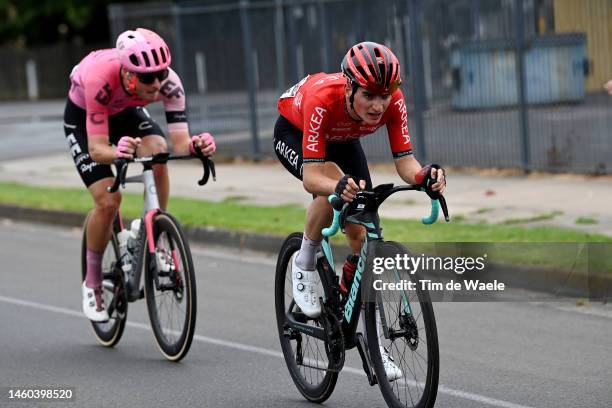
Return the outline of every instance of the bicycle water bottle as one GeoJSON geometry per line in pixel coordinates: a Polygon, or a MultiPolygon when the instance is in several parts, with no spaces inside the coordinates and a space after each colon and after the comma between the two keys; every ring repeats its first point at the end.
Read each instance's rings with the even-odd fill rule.
{"type": "Polygon", "coordinates": [[[128,250],[128,240],[130,236],[130,231],[123,229],[117,235],[119,245],[120,263],[121,267],[127,280],[131,274],[132,270],[132,259],[131,255],[128,250]]]}
{"type": "Polygon", "coordinates": [[[127,239],[127,249],[130,255],[134,255],[137,243],[139,232],[141,221],[140,219],[135,219],[131,222],[131,226],[129,231],[129,235],[127,239]]]}

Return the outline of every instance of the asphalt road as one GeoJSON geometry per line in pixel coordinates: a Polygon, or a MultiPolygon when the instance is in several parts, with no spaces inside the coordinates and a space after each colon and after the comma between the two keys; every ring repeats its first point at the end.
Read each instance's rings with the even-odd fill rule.
{"type": "MultiPolygon", "coordinates": [[[[273,279],[275,259],[261,254],[236,252],[228,249],[193,247],[194,260],[198,273],[198,317],[195,340],[187,357],[181,363],[168,363],[158,352],[148,322],[144,302],[130,303],[129,322],[121,342],[113,350],[98,346],[80,309],[79,270],[80,231],[0,221],[0,256],[2,260],[0,294],[0,387],[50,386],[75,388],[75,402],[37,404],[0,400],[0,407],[51,406],[97,407],[104,406],[155,407],[299,407],[313,406],[303,399],[292,383],[282,357],[276,332],[273,302],[273,279]]],[[[611,407],[612,401],[612,307],[608,305],[591,305],[580,307],[568,302],[526,303],[435,303],[440,342],[441,370],[437,407],[555,407],[611,407]]],[[[355,351],[349,351],[348,361],[331,398],[324,405],[328,407],[385,407],[379,389],[368,386],[355,351]]]]}

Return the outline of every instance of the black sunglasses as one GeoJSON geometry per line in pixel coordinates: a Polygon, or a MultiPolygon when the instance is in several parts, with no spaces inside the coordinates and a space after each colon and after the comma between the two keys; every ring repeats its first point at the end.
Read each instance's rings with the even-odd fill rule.
{"type": "Polygon", "coordinates": [[[137,75],[139,79],[139,80],[142,84],[149,85],[154,83],[155,79],[157,79],[161,82],[167,78],[169,74],[169,70],[167,68],[165,69],[160,71],[148,73],[138,73],[137,75]]]}

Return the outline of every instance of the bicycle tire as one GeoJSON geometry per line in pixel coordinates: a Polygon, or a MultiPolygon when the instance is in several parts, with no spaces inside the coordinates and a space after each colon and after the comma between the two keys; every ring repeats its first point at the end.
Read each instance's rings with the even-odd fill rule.
{"type": "Polygon", "coordinates": [[[178,362],[185,357],[189,350],[194,336],[197,310],[196,285],[192,255],[187,241],[177,220],[168,213],[160,213],[154,219],[153,226],[156,251],[164,251],[164,260],[170,264],[170,271],[166,272],[156,270],[156,259],[151,257],[147,247],[144,248],[144,292],[151,324],[157,344],[163,356],[170,361],[178,362]],[[162,321],[166,316],[172,320],[171,312],[178,312],[179,316],[175,321],[162,321]],[[157,287],[156,281],[163,286],[157,287]]]}
{"type": "MultiPolygon", "coordinates": [[[[114,302],[119,306],[112,311],[108,322],[96,322],[90,321],[96,340],[102,345],[106,347],[114,347],[120,340],[124,331],[127,318],[127,301],[125,297],[125,289],[123,279],[120,272],[114,267],[119,257],[118,242],[116,237],[117,229],[115,225],[110,239],[103,253],[102,265],[103,281],[109,281],[113,283],[114,293],[105,288],[103,291],[104,302],[107,307],[114,302]]],[[[85,280],[87,269],[87,262],[86,258],[87,246],[87,236],[86,231],[89,218],[89,213],[84,222],[81,249],[81,258],[82,278],[81,282],[85,280]]]]}
{"type": "MultiPolygon", "coordinates": [[[[430,408],[434,406],[437,393],[439,373],[439,351],[436,322],[432,305],[427,291],[421,289],[417,283],[415,291],[375,291],[371,282],[364,281],[368,288],[369,294],[365,307],[366,331],[369,351],[380,389],[388,406],[392,408],[406,407],[421,408],[430,408]],[[403,378],[390,382],[387,377],[382,360],[380,346],[385,347],[394,360],[395,364],[402,370],[403,378]],[[391,341],[383,337],[384,328],[379,336],[379,326],[383,324],[377,322],[377,314],[382,314],[379,321],[383,321],[394,330],[410,329],[417,328],[411,335],[399,337],[391,341]],[[406,313],[405,298],[410,305],[410,313],[406,313]],[[415,366],[409,368],[409,362],[414,362],[415,366]],[[410,352],[408,357],[403,353],[410,352]],[[425,364],[419,363],[425,359],[425,364]],[[423,343],[423,333],[425,338],[423,343]]],[[[407,248],[396,242],[382,242],[377,249],[377,255],[392,256],[399,254],[410,253],[407,248]]],[[[419,276],[403,270],[392,272],[395,278],[409,279],[418,282],[419,276]]],[[[387,271],[374,279],[383,279],[387,271]]]]}
{"type": "MultiPolygon", "coordinates": [[[[287,237],[282,246],[278,257],[275,278],[275,306],[279,338],[287,367],[294,383],[302,395],[311,402],[322,403],[330,397],[335,387],[338,376],[338,372],[329,371],[304,365],[297,362],[298,345],[306,339],[306,352],[313,351],[313,346],[318,349],[315,358],[307,357],[306,361],[315,360],[318,365],[322,358],[325,365],[325,349],[319,350],[318,342],[322,342],[303,333],[296,333],[300,337],[299,344],[297,339],[290,339],[285,333],[287,320],[286,315],[292,299],[292,285],[290,269],[290,263],[293,255],[299,250],[302,239],[302,233],[292,233],[287,237]],[[293,349],[292,340],[295,340],[297,348],[293,349]],[[313,373],[317,380],[313,381],[313,373]]],[[[310,320],[311,324],[318,324],[314,321],[310,320]]],[[[328,360],[326,368],[331,364],[328,360]]]]}

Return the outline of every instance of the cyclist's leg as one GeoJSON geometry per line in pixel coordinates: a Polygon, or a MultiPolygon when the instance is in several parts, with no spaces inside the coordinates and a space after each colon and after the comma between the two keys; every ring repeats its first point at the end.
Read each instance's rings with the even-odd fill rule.
{"type": "MultiPolygon", "coordinates": [[[[328,149],[328,159],[332,160],[338,164],[344,174],[349,174],[360,180],[365,180],[366,184],[366,189],[372,189],[372,184],[371,179],[367,164],[367,160],[358,139],[350,142],[339,144],[329,144],[328,149]]],[[[361,248],[365,239],[366,229],[362,226],[348,223],[345,228],[348,243],[352,253],[348,255],[342,268],[342,277],[340,283],[340,289],[344,294],[348,293],[357,265],[361,248]]]]}
{"type": "MultiPolygon", "coordinates": [[[[340,177],[344,174],[349,174],[361,180],[365,180],[366,184],[366,189],[372,189],[372,183],[369,171],[366,157],[358,139],[350,142],[334,144],[330,143],[327,147],[327,159],[336,163],[342,171],[340,177]]],[[[346,234],[349,245],[352,251],[356,254],[360,252],[362,244],[365,239],[366,230],[363,226],[352,224],[346,224],[346,234]]]]}
{"type": "MultiPolygon", "coordinates": [[[[308,316],[314,318],[318,317],[321,312],[318,290],[318,274],[315,268],[315,255],[321,239],[321,228],[331,220],[331,209],[325,197],[317,197],[312,202],[307,213],[305,230],[301,244],[301,248],[296,255],[292,255],[291,266],[293,293],[293,298],[302,311],[308,316]],[[322,226],[317,230],[316,225],[322,226]]],[[[302,132],[296,128],[286,119],[280,116],[275,124],[274,135],[274,149],[279,160],[288,171],[296,178],[302,180],[302,167],[303,163],[302,150],[302,132]]],[[[333,169],[333,163],[325,164],[326,168],[333,169]]]]}
{"type": "Polygon", "coordinates": [[[86,228],[87,246],[87,272],[86,283],[89,288],[97,288],[101,286],[102,279],[101,272],[101,264],[102,254],[112,234],[112,226],[121,202],[121,196],[119,192],[113,193],[109,193],[106,189],[113,184],[113,177],[106,177],[92,183],[88,188],[94,202],[94,206],[89,216],[86,228]]]}
{"type": "Polygon", "coordinates": [[[68,100],[64,117],[64,129],[69,148],[79,175],[92,195],[94,202],[94,207],[88,219],[86,235],[87,239],[87,272],[82,292],[83,296],[83,310],[90,319],[100,321],[107,320],[108,316],[102,304],[100,287],[102,282],[101,269],[102,254],[110,237],[112,223],[120,202],[120,193],[111,194],[106,192],[106,187],[111,184],[113,174],[109,166],[96,163],[89,157],[85,120],[85,111],[68,100]],[[95,295],[96,302],[86,301],[95,295]]]}
{"type": "MultiPolygon", "coordinates": [[[[168,151],[167,145],[164,133],[158,123],[153,119],[145,108],[141,107],[129,107],[109,119],[109,131],[111,135],[111,142],[116,144],[119,138],[123,136],[139,137],[143,140],[137,150],[136,155],[140,157],[163,153],[168,151]]],[[[166,209],[169,195],[169,178],[166,164],[153,165],[153,169],[159,202],[162,209],[166,209]]]]}

